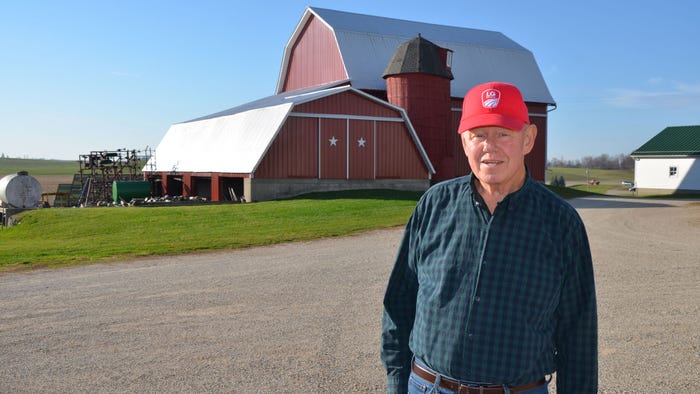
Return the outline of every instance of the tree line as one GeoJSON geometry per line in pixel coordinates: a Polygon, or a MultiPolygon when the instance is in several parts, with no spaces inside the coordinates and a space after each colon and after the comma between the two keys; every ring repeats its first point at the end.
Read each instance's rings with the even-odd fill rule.
{"type": "Polygon", "coordinates": [[[548,167],[588,168],[593,169],[634,169],[634,160],[630,155],[622,154],[614,155],[602,154],[598,156],[585,156],[580,159],[574,160],[566,160],[562,158],[552,158],[548,160],[548,167]]]}

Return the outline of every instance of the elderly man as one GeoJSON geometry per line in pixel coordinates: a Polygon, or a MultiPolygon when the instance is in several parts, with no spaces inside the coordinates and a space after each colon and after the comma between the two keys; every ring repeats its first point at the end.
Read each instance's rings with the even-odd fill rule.
{"type": "Polygon", "coordinates": [[[532,150],[537,134],[537,127],[530,123],[526,105],[519,90],[509,83],[490,82],[473,87],[465,97],[461,122],[458,131],[472,171],[470,175],[436,184],[423,195],[407,225],[386,290],[382,325],[381,358],[387,369],[387,392],[482,393],[547,393],[548,377],[556,371],[557,393],[597,393],[597,313],[592,260],[585,228],[576,211],[567,203],[530,177],[523,158],[532,150]]]}

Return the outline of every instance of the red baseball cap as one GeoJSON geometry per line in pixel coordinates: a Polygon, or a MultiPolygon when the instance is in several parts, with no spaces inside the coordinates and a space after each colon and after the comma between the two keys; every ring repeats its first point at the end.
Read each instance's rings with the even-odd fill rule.
{"type": "Polygon", "coordinates": [[[518,88],[512,84],[501,82],[488,82],[474,87],[466,94],[463,103],[462,116],[458,130],[459,134],[474,128],[488,126],[496,126],[518,131],[523,129],[525,124],[530,124],[527,107],[518,88]]]}

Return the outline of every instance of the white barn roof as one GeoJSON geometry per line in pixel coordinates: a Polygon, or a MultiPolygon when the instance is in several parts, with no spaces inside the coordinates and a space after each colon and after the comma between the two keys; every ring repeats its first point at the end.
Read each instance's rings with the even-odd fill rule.
{"type": "Polygon", "coordinates": [[[352,91],[369,99],[392,108],[400,112],[423,159],[431,173],[435,172],[421,143],[404,110],[347,85],[339,86],[335,83],[323,86],[287,92],[268,97],[207,116],[172,125],[156,148],[155,153],[144,166],[143,171],[160,172],[215,172],[245,174],[253,173],[269,148],[295,105],[300,104],[345,91],[352,91]]]}
{"type": "Polygon", "coordinates": [[[252,109],[242,112],[172,125],[156,148],[155,154],[144,167],[144,171],[172,172],[211,172],[250,173],[273,138],[292,106],[291,102],[252,109]]]}
{"type": "Polygon", "coordinates": [[[287,67],[293,46],[311,15],[318,17],[333,31],[348,75],[354,88],[361,89],[386,90],[382,74],[397,47],[404,42],[419,35],[438,45],[453,51],[452,71],[455,77],[451,84],[452,97],[463,97],[470,88],[480,83],[495,80],[513,83],[520,88],[526,101],[555,105],[534,57],[531,52],[499,32],[424,23],[310,7],[305,12],[286,46],[276,92],[282,91],[287,67]]]}

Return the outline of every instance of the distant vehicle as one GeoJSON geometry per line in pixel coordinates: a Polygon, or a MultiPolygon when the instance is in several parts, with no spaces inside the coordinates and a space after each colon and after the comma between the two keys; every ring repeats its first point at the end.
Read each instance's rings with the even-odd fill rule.
{"type": "Polygon", "coordinates": [[[592,179],[588,181],[588,184],[591,185],[599,185],[600,183],[600,181],[598,180],[592,179]]]}
{"type": "Polygon", "coordinates": [[[628,187],[632,187],[634,184],[633,182],[629,181],[622,180],[624,181],[621,182],[622,186],[628,187]]]}

